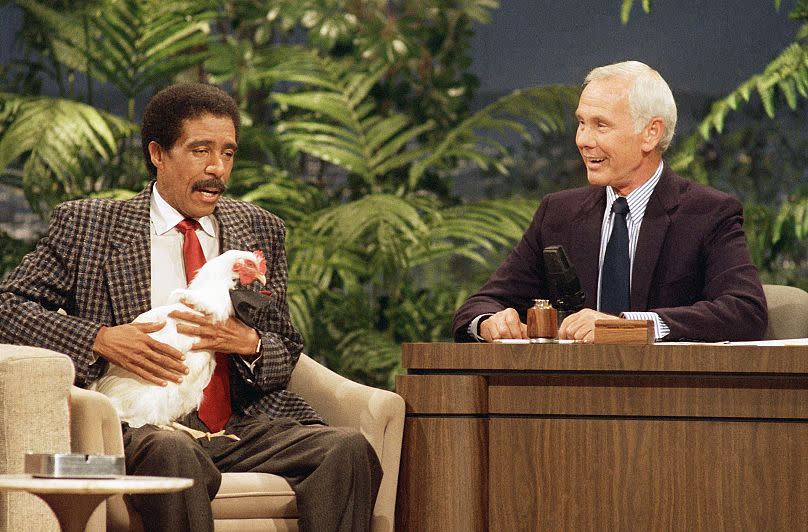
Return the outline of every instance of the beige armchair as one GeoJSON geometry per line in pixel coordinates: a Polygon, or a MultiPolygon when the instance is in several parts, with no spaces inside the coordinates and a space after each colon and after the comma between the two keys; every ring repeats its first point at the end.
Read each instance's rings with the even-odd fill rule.
{"type": "MultiPolygon", "coordinates": [[[[123,454],[123,447],[119,421],[110,403],[103,395],[71,386],[73,375],[72,363],[66,356],[46,350],[0,344],[0,473],[21,472],[24,451],[73,452],[89,454],[123,454]]],[[[404,401],[394,393],[355,383],[329,370],[303,354],[293,373],[289,388],[304,397],[331,425],[356,427],[365,435],[379,456],[384,474],[373,516],[373,532],[393,531],[395,501],[404,418],[404,401]]],[[[286,481],[275,475],[251,473],[226,473],[213,506],[216,531],[297,531],[297,511],[294,494],[286,481]]],[[[0,530],[56,530],[56,523],[47,507],[29,494],[0,494],[0,530]]],[[[109,530],[142,530],[138,514],[129,511],[122,497],[114,497],[94,513],[87,530],[102,529],[105,521],[109,530]]]]}
{"type": "Polygon", "coordinates": [[[768,324],[765,339],[777,339],[804,338],[808,337],[808,292],[796,287],[769,284],[763,286],[768,308],[768,324]]]}

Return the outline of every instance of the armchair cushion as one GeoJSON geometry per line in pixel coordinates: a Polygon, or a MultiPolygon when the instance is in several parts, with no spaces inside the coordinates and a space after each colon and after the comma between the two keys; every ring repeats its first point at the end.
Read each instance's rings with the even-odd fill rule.
{"type": "Polygon", "coordinates": [[[275,518],[296,519],[298,516],[295,495],[291,487],[286,480],[279,476],[261,473],[246,473],[226,474],[222,476],[222,484],[212,505],[216,519],[260,519],[270,515],[275,518]]]}

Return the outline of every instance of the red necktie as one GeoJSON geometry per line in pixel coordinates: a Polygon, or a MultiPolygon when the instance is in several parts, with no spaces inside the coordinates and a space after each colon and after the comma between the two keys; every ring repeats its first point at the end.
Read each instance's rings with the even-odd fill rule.
{"type": "MultiPolygon", "coordinates": [[[[217,432],[223,429],[231,414],[229,378],[226,355],[217,351],[215,369],[210,381],[203,392],[203,398],[198,411],[198,416],[212,432],[217,432]]],[[[197,272],[205,262],[205,258],[195,231],[200,227],[199,222],[193,219],[185,219],[176,226],[184,235],[183,253],[186,279],[189,284],[197,272]]]]}

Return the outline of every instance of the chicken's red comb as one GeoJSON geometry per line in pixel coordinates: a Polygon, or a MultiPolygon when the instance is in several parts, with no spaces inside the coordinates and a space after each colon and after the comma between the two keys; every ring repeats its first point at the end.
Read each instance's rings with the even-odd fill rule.
{"type": "Polygon", "coordinates": [[[262,250],[254,250],[254,254],[258,259],[258,270],[261,274],[265,274],[267,270],[266,265],[266,261],[262,250]]]}

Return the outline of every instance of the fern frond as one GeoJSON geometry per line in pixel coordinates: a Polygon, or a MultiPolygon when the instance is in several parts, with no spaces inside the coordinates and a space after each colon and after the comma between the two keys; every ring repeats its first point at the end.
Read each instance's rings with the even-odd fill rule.
{"type": "Polygon", "coordinates": [[[800,43],[793,43],[768,65],[762,73],[753,76],[725,97],[713,103],[710,111],[698,127],[700,133],[706,140],[713,129],[718,133],[722,133],[726,116],[742,102],[748,102],[754,93],[758,95],[768,116],[773,119],[776,111],[774,99],[779,89],[790,108],[795,109],[797,105],[798,95],[804,98],[808,97],[808,45],[800,43]]]}

